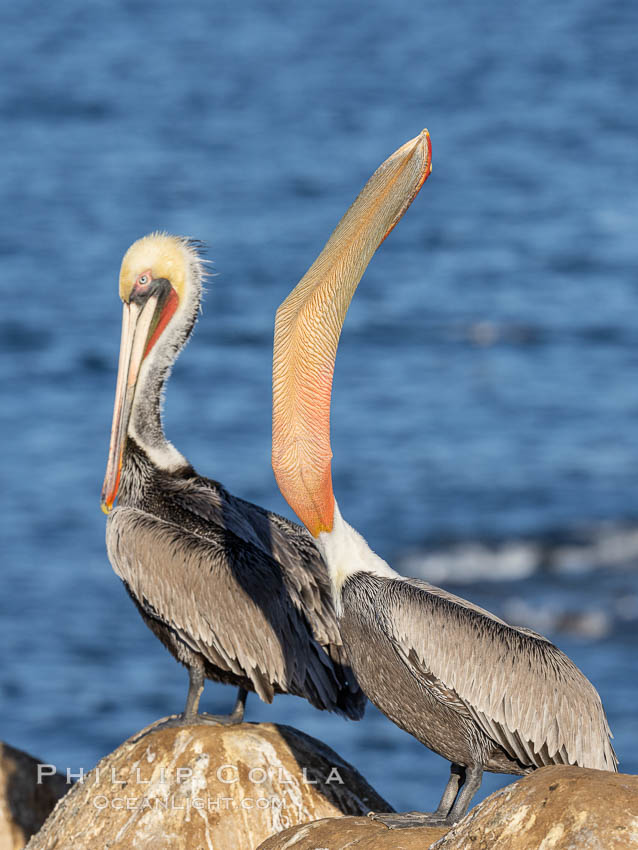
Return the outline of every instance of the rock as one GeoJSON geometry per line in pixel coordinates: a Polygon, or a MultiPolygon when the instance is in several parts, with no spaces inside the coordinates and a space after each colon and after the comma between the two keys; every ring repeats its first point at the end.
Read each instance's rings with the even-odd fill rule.
{"type": "Polygon", "coordinates": [[[638,847],[638,777],[570,766],[550,766],[539,770],[496,792],[479,804],[455,827],[433,846],[432,850],[560,850],[626,850],[638,847]]]}
{"type": "Polygon", "coordinates": [[[144,730],[108,756],[66,795],[28,846],[28,850],[125,850],[167,850],[252,850],[270,835],[298,823],[344,814],[363,814],[370,810],[389,810],[389,806],[354,769],[323,743],[287,726],[245,723],[237,726],[198,726],[144,730]]]}
{"type": "Polygon", "coordinates": [[[469,850],[630,850],[638,847],[638,777],[567,766],[551,766],[537,771],[493,794],[476,807],[453,830],[431,827],[391,830],[367,818],[357,817],[332,818],[294,827],[271,837],[259,846],[258,850],[366,850],[469,850]]]}
{"type": "Polygon", "coordinates": [[[38,831],[60,797],[69,790],[65,778],[58,774],[42,776],[38,784],[38,766],[41,762],[29,755],[6,744],[0,742],[0,850],[21,850],[32,835],[38,831]]]}
{"type": "Polygon", "coordinates": [[[397,830],[390,830],[385,826],[366,817],[341,817],[324,819],[293,827],[271,837],[259,846],[256,850],[328,850],[401,850],[427,850],[432,843],[447,833],[448,828],[434,827],[412,828],[397,830]]]}

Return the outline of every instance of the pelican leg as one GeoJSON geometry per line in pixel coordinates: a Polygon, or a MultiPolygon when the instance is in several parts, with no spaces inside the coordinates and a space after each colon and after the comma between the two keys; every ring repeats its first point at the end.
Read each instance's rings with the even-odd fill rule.
{"type": "Polygon", "coordinates": [[[144,732],[140,737],[163,728],[180,727],[209,722],[201,719],[203,716],[198,714],[198,709],[199,703],[204,686],[203,664],[199,663],[188,666],[189,676],[189,687],[184,711],[180,715],[174,716],[160,722],[155,723],[144,732]]]}
{"type": "Polygon", "coordinates": [[[433,814],[442,818],[446,817],[450,811],[460,789],[465,781],[465,767],[453,763],[451,767],[449,780],[444,791],[437,809],[433,814]]]}
{"type": "Polygon", "coordinates": [[[232,711],[229,715],[215,715],[207,713],[203,713],[197,714],[194,722],[200,722],[225,725],[235,725],[243,722],[246,701],[248,693],[246,689],[239,687],[236,703],[232,711]]]}
{"type": "Polygon", "coordinates": [[[465,815],[469,807],[471,800],[480,787],[482,781],[483,767],[482,763],[477,765],[469,766],[465,768],[465,781],[456,798],[447,818],[451,825],[461,820],[465,815]]]}
{"type": "Polygon", "coordinates": [[[154,725],[152,731],[163,728],[196,725],[235,725],[243,721],[247,692],[244,688],[239,687],[237,700],[232,712],[226,715],[217,715],[198,712],[199,703],[204,687],[204,668],[202,662],[189,665],[189,688],[184,710],[181,715],[175,716],[154,725]]]}
{"type": "Polygon", "coordinates": [[[480,786],[483,769],[481,765],[466,768],[460,765],[452,763],[451,767],[450,776],[438,807],[435,811],[430,813],[420,812],[369,814],[372,819],[379,821],[391,829],[396,829],[425,826],[451,826],[458,822],[465,814],[472,798],[480,786]]]}
{"type": "Polygon", "coordinates": [[[180,719],[187,723],[195,722],[197,716],[199,703],[204,687],[203,664],[196,664],[188,667],[189,675],[189,688],[185,708],[180,719]]]}
{"type": "Polygon", "coordinates": [[[217,715],[198,712],[199,703],[204,686],[204,665],[200,662],[189,666],[189,689],[185,709],[180,719],[182,725],[208,724],[213,725],[234,725],[242,722],[244,713],[247,692],[244,688],[239,688],[237,700],[234,708],[229,715],[217,715]]]}

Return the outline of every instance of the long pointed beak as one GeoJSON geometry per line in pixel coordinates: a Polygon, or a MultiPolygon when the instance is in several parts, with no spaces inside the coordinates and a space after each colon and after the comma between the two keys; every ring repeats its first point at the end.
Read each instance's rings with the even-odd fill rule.
{"type": "Polygon", "coordinates": [[[378,168],[339,223],[319,256],[303,278],[278,309],[276,318],[273,366],[273,426],[272,465],[279,488],[289,504],[313,535],[333,530],[334,498],[331,479],[330,410],[333,370],[340,333],[351,298],[374,252],[402,217],[431,171],[431,145],[428,131],[424,130],[421,134],[403,145],[378,168]]]}
{"type": "Polygon", "coordinates": [[[112,509],[119,487],[123,454],[139,371],[144,357],[149,333],[158,303],[158,296],[151,296],[141,307],[139,303],[125,303],[123,309],[122,331],[113,418],[107,467],[101,495],[101,508],[107,515],[112,509]]]}

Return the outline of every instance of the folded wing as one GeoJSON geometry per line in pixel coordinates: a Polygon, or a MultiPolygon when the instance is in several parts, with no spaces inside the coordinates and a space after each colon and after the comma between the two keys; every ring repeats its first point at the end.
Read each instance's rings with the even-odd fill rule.
{"type": "Polygon", "coordinates": [[[477,606],[419,580],[389,581],[383,587],[379,608],[384,614],[382,626],[392,641],[400,658],[423,684],[450,704],[456,697],[483,731],[523,765],[540,767],[546,764],[562,763],[615,771],[617,759],[610,741],[611,734],[598,693],[577,667],[547,639],[528,630],[514,628],[477,606]]]}

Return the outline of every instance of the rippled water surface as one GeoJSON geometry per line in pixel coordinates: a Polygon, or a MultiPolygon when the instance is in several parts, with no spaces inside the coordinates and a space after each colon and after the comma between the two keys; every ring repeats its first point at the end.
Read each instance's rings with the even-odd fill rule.
{"type": "MultiPolygon", "coordinates": [[[[434,174],[372,263],[353,302],[338,357],[333,408],[334,481],[342,511],[380,553],[407,572],[426,576],[516,622],[540,629],[559,644],[597,685],[607,709],[623,771],[637,772],[638,476],[638,370],[636,33],[638,6],[631,2],[413,3],[185,2],[66,2],[46,8],[33,2],[5,5],[0,13],[0,199],[2,451],[2,590],[0,598],[2,738],[59,765],[86,769],[140,726],[183,707],[187,676],[143,625],[106,559],[99,493],[106,459],[119,339],[118,268],[129,242],[155,228],[205,239],[215,269],[194,338],[174,369],[166,399],[166,433],[196,467],[245,497],[287,513],[270,470],[270,370],[273,311],[309,265],[365,180],[386,156],[427,125],[433,138],[434,174]]],[[[339,749],[398,809],[434,806],[447,774],[446,764],[370,708],[363,722],[348,725],[293,698],[278,698],[270,708],[250,698],[247,718],[289,722],[339,749]]],[[[203,701],[210,710],[225,711],[234,696],[221,686],[208,685],[203,701]]],[[[508,780],[487,777],[481,795],[508,780]]]]}

